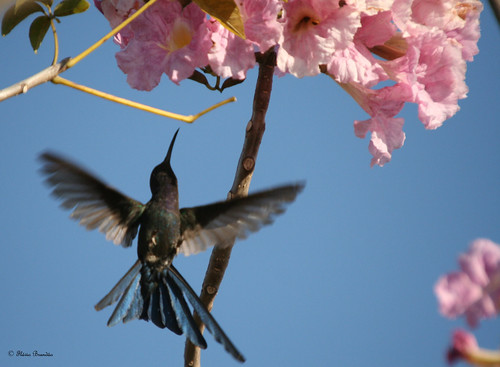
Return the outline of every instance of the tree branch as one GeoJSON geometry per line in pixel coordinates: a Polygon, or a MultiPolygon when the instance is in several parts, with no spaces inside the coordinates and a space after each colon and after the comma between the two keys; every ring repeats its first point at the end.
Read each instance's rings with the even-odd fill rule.
{"type": "Polygon", "coordinates": [[[54,33],[55,51],[53,65],[26,79],[11,86],[4,89],[0,90],[0,102],[4,100],[20,94],[25,93],[30,89],[34,87],[52,80],[61,73],[72,67],[98,48],[107,40],[112,37],[154,4],[158,0],[150,0],[132,15],[126,19],[102,38],[80,54],[73,58],[68,57],[56,64],[58,53],[58,40],[53,22],[51,20],[51,25],[54,33]]]}
{"type": "MultiPolygon", "coordinates": [[[[252,117],[247,124],[245,138],[232,187],[228,194],[228,199],[249,195],[248,194],[249,187],[254,170],[258,152],[265,129],[265,117],[268,107],[271,94],[274,70],[276,59],[276,54],[272,48],[264,54],[257,58],[259,65],[259,71],[254,96],[252,117]]],[[[214,247],[211,256],[204,280],[200,296],[201,301],[205,304],[208,310],[211,311],[216,296],[221,283],[231,255],[232,246],[225,248],[214,247]]],[[[195,346],[187,339],[184,356],[186,367],[200,367],[200,348],[195,346]]],[[[195,319],[200,327],[200,331],[203,333],[205,327],[196,314],[195,319]]]]}
{"type": "Polygon", "coordinates": [[[49,67],[31,76],[26,79],[16,83],[4,89],[0,90],[0,102],[7,99],[26,92],[32,88],[44,83],[48,82],[67,69],[67,64],[70,59],[69,57],[64,59],[60,62],[49,67]]]}
{"type": "Polygon", "coordinates": [[[65,71],[70,67],[70,63],[72,59],[68,57],[63,60],[59,63],[51,66],[24,80],[4,89],[0,90],[0,102],[4,100],[29,91],[33,87],[50,81],[55,84],[61,84],[75,89],[107,100],[168,118],[174,119],[188,123],[192,123],[199,118],[207,113],[228,103],[237,101],[235,97],[231,97],[208,108],[194,115],[183,115],[156,108],[113,95],[82,85],[73,82],[59,76],[59,74],[65,71]]]}

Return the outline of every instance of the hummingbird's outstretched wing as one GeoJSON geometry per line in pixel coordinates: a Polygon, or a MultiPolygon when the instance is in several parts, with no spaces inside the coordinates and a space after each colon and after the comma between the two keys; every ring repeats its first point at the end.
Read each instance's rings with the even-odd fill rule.
{"type": "Polygon", "coordinates": [[[106,239],[126,247],[131,246],[132,240],[136,236],[140,217],[146,207],[141,203],[124,195],[118,191],[110,187],[83,169],[63,158],[54,154],[46,152],[41,155],[40,159],[43,163],[41,171],[47,176],[46,181],[53,189],[52,194],[62,200],[62,207],[73,210],[70,216],[72,219],[79,220],[79,224],[83,225],[89,230],[97,228],[106,235],[106,239]]]}
{"type": "Polygon", "coordinates": [[[212,245],[226,246],[231,245],[236,238],[245,238],[249,233],[258,231],[261,227],[272,223],[275,216],[284,212],[286,204],[293,202],[298,194],[302,191],[305,185],[302,181],[295,184],[283,186],[263,191],[244,197],[212,204],[190,208],[184,208],[180,210],[181,218],[181,230],[182,242],[179,251],[185,255],[195,254],[205,250],[212,245]]]}

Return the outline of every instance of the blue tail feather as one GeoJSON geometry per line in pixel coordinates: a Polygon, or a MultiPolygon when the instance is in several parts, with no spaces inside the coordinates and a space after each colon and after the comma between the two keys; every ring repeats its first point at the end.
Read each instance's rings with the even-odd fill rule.
{"type": "Polygon", "coordinates": [[[150,301],[148,311],[148,315],[151,321],[157,326],[161,328],[165,328],[164,319],[164,315],[162,315],[161,310],[162,309],[160,299],[161,299],[160,290],[158,284],[153,291],[150,296],[150,301]]]}
{"type": "Polygon", "coordinates": [[[120,322],[127,322],[139,318],[147,321],[151,321],[160,328],[166,328],[179,335],[184,334],[194,344],[204,349],[208,346],[193,317],[192,313],[184,296],[186,296],[189,302],[207,328],[213,335],[216,341],[222,344],[229,353],[237,360],[243,362],[245,359],[232,343],[189,285],[172,265],[168,268],[158,271],[152,267],[137,261],[104,298],[95,307],[97,311],[119,301],[108,322],[108,326],[113,326],[120,322]]]}
{"type": "Polygon", "coordinates": [[[139,318],[142,312],[143,306],[143,300],[141,294],[141,289],[140,282],[134,294],[133,300],[128,311],[126,316],[123,319],[123,323],[125,323],[133,320],[139,318]]]}
{"type": "Polygon", "coordinates": [[[173,307],[175,311],[179,325],[182,330],[191,342],[203,349],[207,348],[206,342],[199,330],[199,328],[193,318],[190,310],[184,298],[181,290],[172,279],[167,269],[165,269],[163,273],[167,276],[163,278],[164,283],[169,289],[173,307]]]}
{"type": "Polygon", "coordinates": [[[95,305],[95,310],[99,311],[117,301],[141,269],[142,265],[138,259],[135,263],[119,281],[107,295],[95,305]]]}
{"type": "Polygon", "coordinates": [[[129,285],[126,289],[117,305],[108,322],[108,326],[114,326],[125,318],[128,314],[130,308],[134,301],[135,295],[137,290],[139,286],[140,278],[141,278],[138,272],[129,285]]]}
{"type": "Polygon", "coordinates": [[[163,316],[163,322],[166,327],[173,332],[179,335],[182,335],[182,330],[179,326],[175,312],[172,305],[172,300],[170,296],[170,292],[164,282],[160,282],[159,285],[162,301],[160,302],[161,312],[163,316]]]}
{"type": "Polygon", "coordinates": [[[238,350],[224,332],[217,322],[203,304],[191,287],[173,265],[170,265],[167,279],[170,279],[181,289],[188,299],[190,303],[198,314],[200,318],[210,332],[214,337],[216,341],[222,344],[226,350],[228,352],[236,359],[241,362],[245,361],[244,357],[238,350]]]}

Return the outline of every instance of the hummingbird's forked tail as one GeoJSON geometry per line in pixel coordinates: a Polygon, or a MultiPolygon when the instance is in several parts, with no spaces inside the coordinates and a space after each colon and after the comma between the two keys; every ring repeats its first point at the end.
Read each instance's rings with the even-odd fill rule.
{"type": "Polygon", "coordinates": [[[154,324],[161,328],[167,328],[179,335],[184,334],[194,344],[204,349],[208,346],[193,318],[191,311],[184,297],[184,294],[209,331],[213,334],[215,340],[222,344],[226,350],[238,361],[245,362],[244,357],[236,348],[206,308],[193,290],[177,270],[171,265],[159,271],[145,263],[138,260],[105,297],[95,306],[97,312],[119,300],[117,305],[108,322],[108,326],[113,326],[121,321],[126,322],[139,318],[147,321],[151,320],[154,324]]]}

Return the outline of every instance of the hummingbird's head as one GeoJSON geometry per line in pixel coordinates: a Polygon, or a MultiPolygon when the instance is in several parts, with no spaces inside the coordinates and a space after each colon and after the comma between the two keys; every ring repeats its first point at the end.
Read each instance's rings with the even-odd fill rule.
{"type": "Polygon", "coordinates": [[[165,194],[166,192],[171,190],[172,186],[177,187],[177,179],[171,167],[170,163],[171,155],[174,143],[176,139],[179,129],[175,133],[169,147],[168,152],[163,162],[156,166],[153,170],[150,177],[150,188],[153,195],[160,193],[161,190],[165,190],[165,194]]]}

